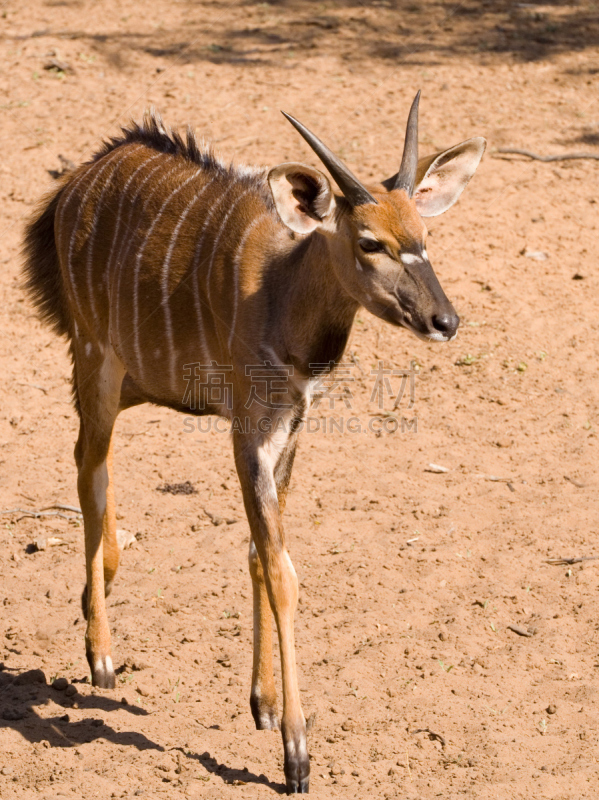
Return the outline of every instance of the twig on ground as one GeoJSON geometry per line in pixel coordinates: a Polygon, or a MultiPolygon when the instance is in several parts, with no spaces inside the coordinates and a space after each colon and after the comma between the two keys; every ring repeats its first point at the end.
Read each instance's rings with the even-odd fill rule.
{"type": "Polygon", "coordinates": [[[527,637],[532,637],[535,633],[532,631],[517,625],[509,624],[507,628],[515,633],[520,636],[527,637]]]}
{"type": "Polygon", "coordinates": [[[578,480],[574,479],[567,475],[564,475],[564,479],[568,481],[578,488],[584,488],[584,484],[578,480]]]}
{"type": "Polygon", "coordinates": [[[547,163],[548,162],[564,161],[568,160],[587,159],[599,160],[599,154],[589,153],[569,153],[558,155],[543,156],[527,150],[518,148],[498,148],[495,153],[504,154],[512,154],[525,156],[531,159],[547,163]]]}
{"type": "Polygon", "coordinates": [[[583,556],[581,557],[563,558],[546,560],[545,563],[556,566],[561,565],[571,565],[582,562],[589,561],[599,560],[599,556],[583,556]]]}
{"type": "Polygon", "coordinates": [[[210,519],[213,525],[218,526],[224,523],[228,525],[234,524],[239,521],[235,518],[223,518],[215,514],[213,514],[205,508],[203,508],[204,512],[210,519]]]}
{"type": "Polygon", "coordinates": [[[70,505],[59,503],[55,503],[41,509],[41,511],[46,511],[50,509],[57,509],[65,511],[70,511],[74,512],[78,514],[82,514],[81,508],[70,505]]]}
{"type": "Polygon", "coordinates": [[[427,733],[430,740],[435,740],[439,741],[443,749],[446,745],[446,739],[441,735],[430,730],[430,728],[426,728],[424,729],[419,729],[411,732],[411,735],[415,735],[421,733],[427,733]]]}
{"type": "Polygon", "coordinates": [[[58,517],[67,520],[74,520],[78,518],[62,513],[62,510],[46,510],[49,509],[61,509],[73,511],[80,515],[81,513],[80,509],[74,507],[61,504],[55,504],[40,510],[32,509],[31,510],[18,508],[1,510],[0,515],[20,514],[17,521],[27,517],[38,519],[50,517],[58,517]]]}

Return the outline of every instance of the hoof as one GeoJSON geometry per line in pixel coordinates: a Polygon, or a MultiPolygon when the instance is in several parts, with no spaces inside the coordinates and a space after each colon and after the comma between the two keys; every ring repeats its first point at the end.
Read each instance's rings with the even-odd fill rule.
{"type": "Polygon", "coordinates": [[[115,688],[115,674],[111,657],[110,656],[100,657],[93,659],[88,655],[88,660],[92,674],[92,685],[99,688],[106,689],[111,689],[115,688]]]}
{"type": "Polygon", "coordinates": [[[284,770],[288,794],[307,794],[309,790],[310,762],[307,750],[305,725],[298,725],[291,731],[288,726],[284,725],[282,731],[284,750],[284,770]]]}
{"type": "Polygon", "coordinates": [[[286,781],[287,794],[294,794],[298,793],[303,794],[309,794],[309,777],[307,777],[300,781],[292,779],[286,781]]]}

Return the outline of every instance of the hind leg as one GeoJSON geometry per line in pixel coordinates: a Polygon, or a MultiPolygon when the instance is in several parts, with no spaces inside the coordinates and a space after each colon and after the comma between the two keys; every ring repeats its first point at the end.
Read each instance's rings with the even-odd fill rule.
{"type": "Polygon", "coordinates": [[[76,387],[80,421],[80,433],[75,452],[78,469],[78,491],[84,524],[87,584],[83,599],[87,607],[86,654],[91,669],[93,685],[103,688],[114,688],[115,678],[111,655],[110,633],[106,611],[105,596],[109,590],[118,565],[114,500],[112,485],[112,463],[111,440],[114,423],[119,410],[120,390],[125,370],[112,350],[104,355],[80,357],[75,346],[76,387]]]}
{"type": "MultiPolygon", "coordinates": [[[[106,493],[106,510],[104,516],[102,530],[104,580],[104,596],[108,597],[112,589],[113,583],[120,562],[120,550],[117,543],[116,530],[116,511],[114,493],[113,468],[113,438],[111,438],[106,460],[106,464],[108,476],[108,487],[106,493]]],[[[82,593],[82,607],[83,615],[87,620],[87,584],[82,593]]],[[[76,460],[78,468],[80,462],[78,456],[83,426],[81,426],[79,440],[76,449],[76,460]]]]}

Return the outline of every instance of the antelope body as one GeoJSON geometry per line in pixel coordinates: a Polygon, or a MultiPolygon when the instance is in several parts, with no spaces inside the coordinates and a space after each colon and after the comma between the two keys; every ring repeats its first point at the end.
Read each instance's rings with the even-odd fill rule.
{"type": "Polygon", "coordinates": [[[186,140],[166,129],[154,113],[110,142],[93,159],[66,177],[27,227],[25,245],[27,285],[44,318],[69,340],[73,364],[73,392],[81,427],[75,450],[80,501],[84,519],[87,581],[82,602],[87,619],[86,650],[94,685],[110,689],[115,683],[105,599],[111,588],[119,563],[112,472],[112,430],[119,411],[148,401],[191,413],[249,418],[251,425],[233,429],[233,448],[251,532],[249,560],[254,602],[254,656],[250,706],[258,729],[282,728],[287,789],[294,794],[309,791],[309,760],[295,667],[293,620],[297,599],[297,578],[286,548],[281,519],[301,422],[309,406],[311,381],[341,358],[359,306],[430,341],[447,341],[455,335],[459,320],[436,279],[426,253],[424,217],[441,213],[456,200],[483,157],[484,139],[477,138],[417,161],[417,97],[410,113],[401,167],[395,177],[367,189],[329,149],[295,119],[288,118],[329,169],[341,192],[334,192],[328,179],[320,170],[294,161],[269,170],[226,167],[188,131],[186,140]],[[189,388],[188,364],[199,364],[199,381],[217,365],[226,365],[232,400],[199,403],[189,388]],[[278,403],[252,403],[251,366],[266,365],[286,383],[278,403]],[[282,665],[283,714],[279,725],[272,659],[272,615],[277,625],[282,665]]]}

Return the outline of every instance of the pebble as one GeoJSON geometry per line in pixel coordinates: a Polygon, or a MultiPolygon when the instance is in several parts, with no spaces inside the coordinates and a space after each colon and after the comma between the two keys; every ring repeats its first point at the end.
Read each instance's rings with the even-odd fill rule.
{"type": "Polygon", "coordinates": [[[557,708],[554,704],[550,704],[547,708],[546,710],[547,714],[551,715],[556,713],[557,712],[557,708]]]}
{"type": "Polygon", "coordinates": [[[77,694],[77,690],[75,686],[73,684],[69,684],[71,685],[68,685],[65,691],[65,695],[69,697],[71,697],[77,694]]]}
{"type": "Polygon", "coordinates": [[[64,677],[58,677],[53,681],[52,686],[55,690],[60,691],[64,691],[68,688],[69,684],[68,680],[64,677]]]}

